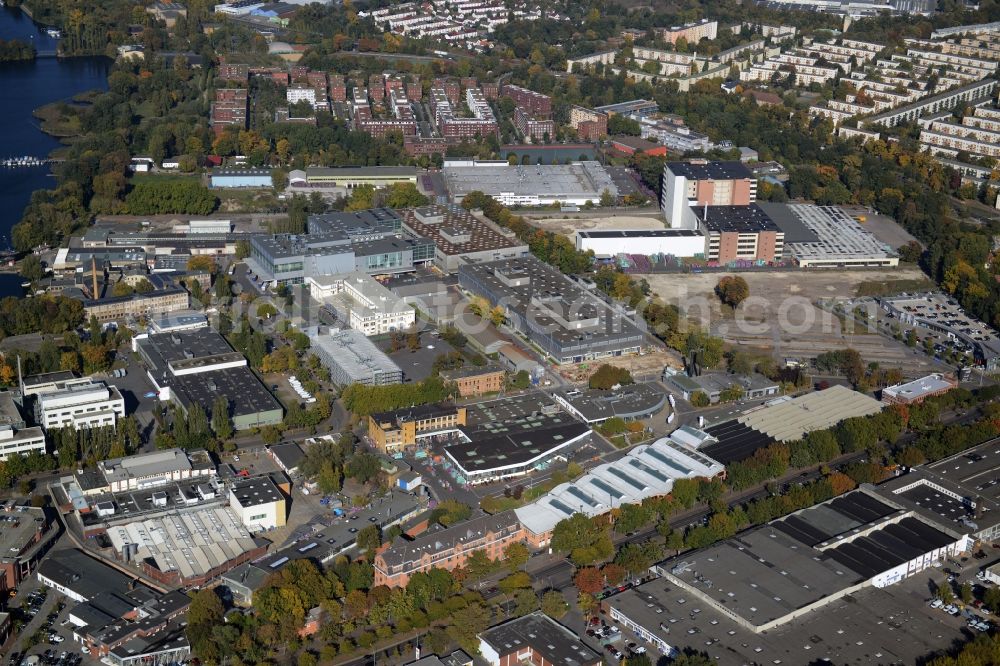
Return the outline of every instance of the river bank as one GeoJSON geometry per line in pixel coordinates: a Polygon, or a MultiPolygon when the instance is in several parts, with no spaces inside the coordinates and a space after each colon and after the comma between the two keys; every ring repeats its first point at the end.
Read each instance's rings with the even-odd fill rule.
{"type": "Polygon", "coordinates": [[[42,105],[32,111],[32,116],[40,121],[39,129],[47,135],[57,138],[63,143],[70,143],[72,139],[79,136],[82,131],[79,115],[76,111],[88,107],[100,92],[99,90],[89,90],[74,96],[69,100],[59,100],[42,105]]]}

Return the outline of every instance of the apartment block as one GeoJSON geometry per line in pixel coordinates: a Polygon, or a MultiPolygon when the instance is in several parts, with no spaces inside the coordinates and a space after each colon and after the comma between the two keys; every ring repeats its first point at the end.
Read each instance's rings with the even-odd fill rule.
{"type": "Polygon", "coordinates": [[[555,139],[555,125],[553,119],[540,119],[532,117],[522,107],[516,107],[514,117],[514,125],[522,135],[527,142],[534,143],[555,139]]]}
{"type": "Polygon", "coordinates": [[[607,128],[608,118],[607,114],[578,106],[574,106],[570,108],[569,125],[576,130],[578,138],[583,141],[598,141],[608,134],[607,128]]]}
{"type": "Polygon", "coordinates": [[[552,102],[551,97],[516,85],[504,85],[501,92],[501,96],[511,98],[516,105],[535,117],[544,118],[550,117],[552,112],[552,102]]]}
{"type": "Polygon", "coordinates": [[[675,45],[682,37],[689,44],[696,44],[704,39],[712,40],[716,39],[718,31],[718,25],[717,21],[710,21],[706,19],[702,19],[701,21],[690,23],[684,25],[667,28],[656,28],[654,31],[658,38],[675,45]]]}

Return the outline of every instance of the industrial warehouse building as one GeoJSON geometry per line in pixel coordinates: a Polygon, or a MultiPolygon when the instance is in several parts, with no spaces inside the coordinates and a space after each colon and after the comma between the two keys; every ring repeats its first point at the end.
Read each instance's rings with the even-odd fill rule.
{"type": "Polygon", "coordinates": [[[668,495],[676,479],[714,478],[725,474],[723,465],[671,436],[649,444],[635,447],[622,459],[597,466],[581,477],[571,482],[560,484],[540,499],[515,511],[532,541],[546,543],[557,523],[578,513],[591,517],[601,515],[625,504],[639,503],[646,498],[668,495]]]}
{"type": "Polygon", "coordinates": [[[616,198],[619,193],[618,188],[603,166],[597,162],[576,162],[566,165],[549,165],[511,166],[505,161],[450,160],[445,162],[442,172],[452,202],[460,202],[470,192],[479,191],[492,197],[502,204],[508,206],[544,206],[556,203],[581,206],[590,203],[596,205],[605,192],[616,198]]]}
{"type": "Polygon", "coordinates": [[[622,386],[614,390],[581,389],[573,388],[556,390],[552,394],[554,399],[570,412],[588,424],[600,423],[610,418],[615,417],[628,421],[646,418],[655,414],[664,408],[667,398],[666,394],[655,385],[641,383],[622,386]]]}
{"type": "Polygon", "coordinates": [[[469,407],[446,404],[418,406],[369,415],[368,436],[375,447],[386,454],[395,454],[417,446],[440,446],[440,451],[454,464],[461,483],[472,484],[490,482],[522,476],[590,437],[590,428],[559,409],[555,403],[545,400],[542,394],[526,394],[476,404],[469,407]]]}
{"type": "Polygon", "coordinates": [[[353,329],[330,329],[326,331],[319,328],[307,330],[312,344],[311,350],[331,373],[331,381],[341,387],[356,383],[368,385],[384,385],[401,383],[403,379],[402,370],[383,352],[361,332],[353,329]]]}
{"type": "Polygon", "coordinates": [[[705,235],[696,229],[656,229],[654,230],[588,230],[576,232],[576,248],[581,251],[593,251],[596,257],[612,257],[619,254],[638,254],[647,255],[659,254],[680,257],[690,257],[703,256],[706,251],[705,235]]]}
{"type": "Polygon", "coordinates": [[[552,357],[556,363],[572,363],[638,353],[643,346],[644,336],[621,306],[604,301],[557,270],[531,256],[524,258],[461,266],[459,270],[459,286],[471,295],[485,298],[491,306],[502,305],[511,328],[552,357]]]}
{"type": "Polygon", "coordinates": [[[126,563],[135,562],[140,564],[145,574],[163,584],[189,586],[202,584],[244,562],[265,555],[267,542],[254,539],[250,531],[234,510],[222,506],[170,513],[165,515],[108,527],[107,536],[117,556],[126,563]]]}
{"type": "Polygon", "coordinates": [[[374,166],[372,167],[308,167],[305,171],[305,180],[308,186],[336,186],[350,189],[364,185],[370,185],[377,188],[384,187],[397,183],[417,183],[417,168],[405,166],[374,166]]]}
{"type": "Polygon", "coordinates": [[[211,171],[210,180],[211,188],[271,188],[273,184],[271,170],[264,168],[246,168],[216,167],[211,171]]]}
{"type": "Polygon", "coordinates": [[[140,354],[147,369],[147,374],[159,393],[160,400],[174,402],[186,413],[194,405],[199,405],[210,416],[215,399],[220,395],[228,400],[229,414],[235,428],[240,430],[280,423],[283,415],[282,407],[251,370],[244,355],[234,350],[220,334],[209,328],[158,334],[144,334],[133,337],[132,349],[140,354]]]}
{"type": "Polygon", "coordinates": [[[885,405],[873,398],[840,385],[834,385],[824,390],[806,394],[795,398],[778,398],[762,408],[743,415],[735,419],[711,426],[705,429],[717,441],[700,449],[707,455],[726,464],[750,457],[759,449],[776,442],[790,442],[798,440],[810,432],[829,428],[848,418],[869,416],[880,412],[885,405]]]}
{"type": "Polygon", "coordinates": [[[908,626],[901,645],[888,637],[869,632],[861,649],[855,633],[849,633],[851,649],[837,643],[844,621],[871,627],[882,623],[877,612],[868,610],[870,601],[856,595],[869,588],[884,588],[926,570],[962,549],[963,540],[935,528],[911,513],[879,500],[867,487],[739,534],[720,543],[666,560],[652,568],[662,577],[608,598],[602,603],[609,618],[655,646],[665,654],[676,654],[686,646],[708,647],[711,656],[726,664],[781,661],[789,663],[826,662],[849,649],[860,650],[860,662],[879,663],[874,653],[892,652],[894,662],[910,662],[899,653],[922,640],[916,626],[908,626]],[[851,594],[855,604],[842,603],[851,594]]]}

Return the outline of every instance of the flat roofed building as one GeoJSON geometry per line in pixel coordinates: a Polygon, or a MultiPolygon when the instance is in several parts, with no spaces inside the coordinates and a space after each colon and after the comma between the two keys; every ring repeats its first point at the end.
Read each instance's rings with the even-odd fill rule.
{"type": "Polygon", "coordinates": [[[537,611],[493,627],[479,634],[479,652],[491,666],[506,666],[527,661],[538,666],[572,665],[577,666],[600,666],[603,662],[601,655],[582,642],[576,634],[541,612],[537,611]]]}
{"type": "Polygon", "coordinates": [[[247,365],[246,357],[235,351],[219,333],[208,327],[168,333],[136,335],[133,339],[133,350],[139,353],[147,369],[147,374],[157,389],[161,400],[174,402],[186,413],[194,405],[200,405],[207,413],[211,413],[214,402],[219,395],[226,399],[230,418],[235,428],[240,430],[279,423],[283,415],[282,407],[247,365]]]}
{"type": "Polygon", "coordinates": [[[35,409],[36,421],[46,430],[54,428],[71,427],[75,430],[97,427],[113,426],[117,423],[117,419],[125,416],[124,400],[117,388],[98,381],[89,381],[85,383],[74,383],[52,391],[40,394],[36,400],[35,409]]]}
{"type": "Polygon", "coordinates": [[[435,247],[435,264],[445,272],[455,272],[462,263],[489,261],[526,256],[529,252],[528,246],[517,238],[513,232],[499,227],[492,222],[455,204],[444,205],[434,205],[403,211],[403,228],[414,235],[432,239],[435,247]]]}
{"type": "Polygon", "coordinates": [[[907,405],[920,403],[929,397],[943,394],[957,387],[958,383],[955,379],[939,373],[935,373],[912,381],[883,388],[881,396],[882,401],[888,404],[900,404],[907,405]]]}
{"type": "Polygon", "coordinates": [[[834,385],[824,390],[806,394],[777,404],[767,406],[740,417],[738,421],[783,442],[799,440],[807,433],[828,428],[848,418],[868,416],[878,413],[883,409],[883,404],[869,396],[840,385],[834,385]]]}
{"type": "Polygon", "coordinates": [[[10,455],[14,454],[27,455],[34,451],[45,453],[46,449],[45,435],[41,427],[26,427],[24,419],[16,403],[12,391],[0,392],[0,460],[5,460],[10,455]]]}
{"type": "Polygon", "coordinates": [[[544,467],[547,463],[570,447],[588,440],[591,434],[589,427],[563,413],[553,416],[539,415],[520,418],[517,422],[504,422],[492,431],[486,430],[467,434],[472,440],[444,446],[445,454],[454,464],[462,479],[468,484],[488,483],[525,475],[537,468],[544,467]]]}
{"type": "Polygon", "coordinates": [[[644,345],[644,337],[626,312],[600,298],[555,269],[530,256],[524,258],[464,266],[459,268],[459,286],[472,295],[485,298],[491,306],[502,305],[511,328],[539,347],[557,363],[570,363],[638,353],[644,345]]]}
{"type": "Polygon", "coordinates": [[[352,329],[321,331],[317,328],[306,331],[312,343],[312,351],[331,372],[331,381],[338,386],[347,386],[354,383],[369,385],[384,385],[402,383],[402,370],[383,352],[362,333],[352,329]]]}
{"type": "Polygon", "coordinates": [[[655,414],[664,408],[667,399],[666,394],[654,384],[641,383],[622,386],[618,389],[608,390],[586,389],[561,389],[553,392],[553,398],[569,411],[587,423],[601,423],[609,418],[616,417],[628,421],[646,418],[655,414]]]}
{"type": "Polygon", "coordinates": [[[403,331],[414,325],[416,317],[415,310],[402,299],[398,297],[367,273],[356,272],[342,276],[308,276],[306,282],[310,288],[310,295],[334,310],[342,321],[348,322],[351,328],[362,332],[367,336],[381,335],[395,331],[403,331]]]}
{"type": "Polygon", "coordinates": [[[104,480],[107,492],[123,492],[133,490],[143,490],[162,486],[177,481],[200,478],[210,478],[216,474],[216,469],[209,454],[203,449],[188,451],[178,448],[174,448],[97,462],[97,467],[104,480]]]}
{"type": "Polygon", "coordinates": [[[6,596],[9,591],[14,590],[35,570],[51,543],[55,530],[50,529],[50,522],[42,508],[18,505],[13,500],[9,500],[0,507],[0,592],[6,596]]]}
{"type": "Polygon", "coordinates": [[[487,394],[498,393],[503,390],[505,384],[506,372],[501,368],[486,366],[487,367],[467,366],[456,370],[443,371],[439,374],[443,380],[455,384],[459,392],[459,396],[463,398],[481,396],[487,394]]]}
{"type": "Polygon", "coordinates": [[[756,200],[756,179],[748,167],[740,161],[716,161],[697,160],[685,162],[669,162],[664,165],[664,179],[684,178],[683,190],[692,205],[710,205],[714,206],[727,205],[748,205],[756,200]]]}
{"type": "Polygon", "coordinates": [[[600,163],[588,161],[561,165],[511,165],[505,162],[466,160],[451,160],[444,163],[443,174],[447,188],[453,202],[460,202],[469,192],[480,191],[491,196],[504,205],[541,206],[556,203],[573,205],[598,204],[604,191],[616,198],[619,194],[618,187],[600,163]]]}
{"type": "Polygon", "coordinates": [[[694,393],[701,392],[708,396],[711,402],[719,402],[724,391],[737,387],[743,390],[743,399],[759,399],[771,396],[777,396],[780,392],[780,386],[763,375],[756,373],[749,375],[734,375],[718,373],[710,373],[691,377],[684,374],[677,374],[670,377],[667,382],[680,391],[685,400],[690,400],[694,393]]]}
{"type": "Polygon", "coordinates": [[[576,248],[582,251],[593,251],[597,257],[613,257],[619,254],[651,255],[660,254],[678,257],[691,257],[704,256],[706,249],[706,237],[703,232],[693,229],[656,229],[652,230],[580,230],[576,232],[576,248]]]}
{"type": "Polygon", "coordinates": [[[840,208],[833,206],[818,206],[810,204],[768,204],[761,207],[766,211],[773,214],[772,218],[781,224],[787,217],[787,211],[812,235],[811,239],[791,240],[787,232],[785,238],[785,253],[803,267],[865,267],[876,266],[893,267],[898,266],[899,258],[892,249],[840,208]]]}
{"type": "Polygon", "coordinates": [[[418,438],[458,431],[460,426],[466,425],[466,408],[443,404],[418,406],[390,412],[378,412],[370,415],[368,421],[368,434],[378,449],[385,453],[395,453],[416,444],[418,438]]]}
{"type": "Polygon", "coordinates": [[[247,528],[254,531],[269,530],[284,526],[286,522],[286,507],[285,496],[268,476],[260,476],[255,478],[237,482],[230,489],[229,498],[230,506],[247,528]]]}
{"type": "Polygon", "coordinates": [[[290,476],[296,476],[298,473],[298,466],[306,455],[298,443],[292,442],[288,443],[276,444],[268,447],[268,454],[283,471],[290,476]]]}
{"type": "Polygon", "coordinates": [[[333,185],[350,189],[363,185],[371,185],[377,188],[399,183],[417,183],[418,171],[416,167],[398,166],[374,166],[370,167],[307,167],[306,172],[308,184],[333,185]]]}
{"type": "Polygon", "coordinates": [[[610,115],[618,114],[625,115],[634,115],[640,117],[645,117],[658,112],[659,110],[658,104],[654,101],[642,99],[634,100],[595,107],[596,111],[610,115]]]}
{"type": "Polygon", "coordinates": [[[571,482],[561,484],[533,503],[515,510],[527,532],[539,546],[547,543],[556,524],[578,513],[591,517],[601,515],[624,504],[638,503],[645,499],[669,494],[676,479],[714,478],[725,474],[724,465],[687,445],[669,437],[660,439],[651,444],[636,446],[621,460],[597,466],[581,477],[571,482]]]}
{"type": "Polygon", "coordinates": [[[709,206],[688,208],[706,232],[706,259],[721,264],[727,264],[740,261],[773,262],[782,258],[785,253],[784,242],[784,233],[765,211],[755,203],[745,206],[709,206]]]}
{"type": "Polygon", "coordinates": [[[341,275],[359,271],[374,275],[390,275],[414,271],[417,265],[433,262],[435,250],[433,241],[405,234],[391,235],[381,233],[374,237],[358,237],[337,232],[301,235],[254,236],[251,241],[251,255],[246,259],[250,270],[267,283],[281,284],[302,284],[308,276],[341,275]]]}
{"type": "MultiPolygon", "coordinates": [[[[859,490],[746,531],[715,545],[666,560],[656,566],[654,570],[701,605],[707,605],[747,630],[757,633],[767,632],[868,586],[885,587],[929,568],[939,559],[958,553],[964,545],[964,538],[958,539],[859,490]]],[[[610,614],[613,620],[637,624],[623,606],[610,614]]]]}
{"type": "Polygon", "coordinates": [[[134,579],[76,549],[65,549],[52,552],[40,563],[36,575],[40,583],[49,587],[77,602],[85,602],[104,592],[126,594],[134,584],[134,579]]]}

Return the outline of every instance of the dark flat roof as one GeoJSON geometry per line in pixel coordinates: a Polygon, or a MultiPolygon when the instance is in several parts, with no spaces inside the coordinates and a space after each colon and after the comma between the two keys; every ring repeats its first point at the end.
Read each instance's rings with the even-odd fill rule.
{"type": "Polygon", "coordinates": [[[75,549],[66,549],[52,552],[39,564],[38,573],[47,578],[87,599],[93,598],[104,592],[123,594],[129,591],[131,578],[75,549]]]}
{"type": "Polygon", "coordinates": [[[256,506],[270,503],[283,499],[283,495],[271,479],[265,475],[236,483],[232,488],[232,492],[242,507],[256,506]]]}
{"type": "Polygon", "coordinates": [[[750,457],[757,450],[771,444],[775,441],[772,437],[751,428],[734,419],[706,428],[704,430],[717,439],[717,443],[711,444],[701,449],[704,454],[726,465],[750,457]]]}
{"type": "Polygon", "coordinates": [[[819,242],[819,237],[812,230],[805,226],[801,220],[795,215],[787,204],[768,202],[759,202],[758,205],[784,233],[784,243],[819,242]]]}
{"type": "Polygon", "coordinates": [[[280,404],[248,367],[242,366],[187,375],[170,377],[170,385],[187,407],[194,403],[201,404],[209,415],[216,396],[222,395],[228,398],[231,418],[268,411],[282,409],[280,404]]]}
{"type": "Polygon", "coordinates": [[[527,646],[544,658],[545,662],[552,664],[580,666],[599,663],[602,657],[578,639],[576,635],[539,611],[531,614],[509,621],[489,629],[480,634],[480,638],[494,649],[500,656],[502,661],[505,655],[522,652],[527,646]]]}
{"type": "Polygon", "coordinates": [[[739,161],[710,161],[705,163],[697,162],[668,162],[667,166],[674,175],[683,176],[692,180],[721,180],[754,179],[753,174],[746,165],[739,161]]]}
{"type": "Polygon", "coordinates": [[[429,405],[420,405],[397,410],[373,413],[371,417],[376,423],[390,423],[395,424],[405,422],[422,420],[430,418],[447,416],[455,414],[457,410],[456,406],[448,404],[433,404],[429,405]]]}
{"type": "Polygon", "coordinates": [[[756,204],[751,204],[746,206],[692,206],[691,209],[699,220],[703,222],[708,230],[720,232],[744,232],[781,231],[777,224],[769,217],[767,213],[756,204]]]}
{"type": "Polygon", "coordinates": [[[545,455],[572,440],[588,433],[591,428],[581,423],[575,421],[542,429],[525,422],[522,427],[488,437],[477,437],[471,442],[452,445],[444,447],[448,454],[468,472],[483,472],[503,467],[522,465],[545,455]]]}

